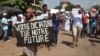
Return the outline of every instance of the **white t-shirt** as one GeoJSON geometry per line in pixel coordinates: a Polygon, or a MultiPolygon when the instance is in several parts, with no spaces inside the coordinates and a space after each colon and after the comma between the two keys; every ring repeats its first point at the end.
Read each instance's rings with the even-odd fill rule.
{"type": "Polygon", "coordinates": [[[17,17],[16,16],[12,16],[11,19],[13,27],[15,25],[17,21],[17,17]]]}
{"type": "Polygon", "coordinates": [[[83,27],[82,20],[82,14],[76,14],[78,15],[74,15],[73,19],[72,17],[73,22],[73,26],[79,27],[83,27]]]}

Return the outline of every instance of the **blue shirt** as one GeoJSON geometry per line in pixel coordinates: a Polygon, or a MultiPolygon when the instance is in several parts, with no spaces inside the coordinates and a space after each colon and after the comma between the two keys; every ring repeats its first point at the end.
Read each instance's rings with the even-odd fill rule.
{"type": "Polygon", "coordinates": [[[4,30],[8,30],[8,22],[7,18],[3,17],[2,20],[2,29],[4,30]]]}
{"type": "Polygon", "coordinates": [[[59,21],[57,19],[56,15],[54,15],[52,16],[53,20],[52,18],[53,26],[54,31],[55,30],[59,30],[59,21]]]}

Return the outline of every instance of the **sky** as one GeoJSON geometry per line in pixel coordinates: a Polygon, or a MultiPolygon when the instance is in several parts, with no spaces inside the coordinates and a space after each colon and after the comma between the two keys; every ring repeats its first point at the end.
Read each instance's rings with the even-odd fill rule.
{"type": "MultiPolygon", "coordinates": [[[[78,4],[82,6],[83,8],[87,9],[91,7],[92,5],[99,4],[100,6],[100,0],[66,0],[69,1],[73,4],[78,5],[78,4]]],[[[56,8],[54,7],[60,5],[59,2],[60,4],[60,0],[44,0],[44,3],[47,4],[48,4],[48,8],[51,9],[52,8],[56,8]]]]}

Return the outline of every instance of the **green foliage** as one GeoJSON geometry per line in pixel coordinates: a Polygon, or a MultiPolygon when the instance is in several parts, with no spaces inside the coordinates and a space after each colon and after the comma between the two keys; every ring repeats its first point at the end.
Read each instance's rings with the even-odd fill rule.
{"type": "Polygon", "coordinates": [[[43,0],[36,0],[36,4],[41,4],[38,2],[43,0]]]}
{"type": "MultiPolygon", "coordinates": [[[[32,6],[32,3],[34,3],[34,0],[0,0],[0,6],[10,6],[20,8],[20,9],[24,9],[30,6],[32,6]]],[[[37,5],[38,4],[40,3],[38,2],[42,0],[35,0],[37,5]]]]}
{"type": "Polygon", "coordinates": [[[71,11],[73,7],[74,9],[75,5],[74,5],[69,2],[66,8],[64,9],[67,11],[71,11]]]}
{"type": "Polygon", "coordinates": [[[55,9],[61,9],[61,7],[60,6],[56,6],[55,9]]]}
{"type": "Polygon", "coordinates": [[[0,2],[6,1],[8,0],[0,0],[0,2]]]}
{"type": "Polygon", "coordinates": [[[100,10],[100,5],[94,5],[95,6],[92,6],[98,10],[100,10]]]}

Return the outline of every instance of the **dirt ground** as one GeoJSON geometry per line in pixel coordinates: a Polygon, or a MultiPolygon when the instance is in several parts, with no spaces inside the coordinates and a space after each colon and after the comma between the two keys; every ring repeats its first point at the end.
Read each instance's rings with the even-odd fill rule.
{"type": "MultiPolygon", "coordinates": [[[[50,49],[49,51],[48,49],[44,47],[44,48],[38,50],[38,56],[100,56],[100,39],[98,39],[91,37],[93,38],[88,37],[82,38],[79,39],[79,46],[74,48],[72,48],[71,49],[70,44],[72,41],[72,37],[70,33],[71,32],[60,31],[59,35],[59,39],[57,47],[52,47],[51,51],[50,49]]],[[[0,56],[21,56],[23,52],[22,53],[22,48],[21,47],[17,47],[16,44],[16,39],[14,38],[10,38],[10,41],[5,42],[1,40],[0,41],[0,56]]]]}

